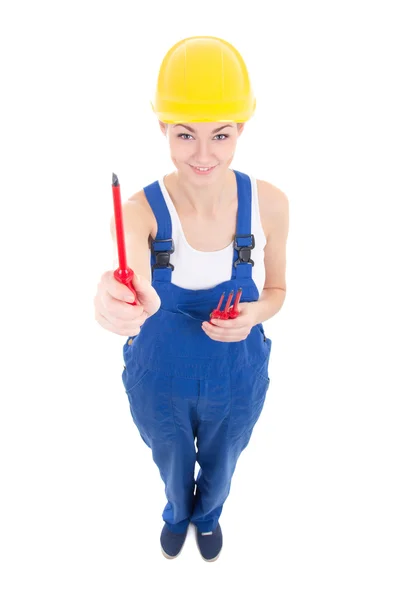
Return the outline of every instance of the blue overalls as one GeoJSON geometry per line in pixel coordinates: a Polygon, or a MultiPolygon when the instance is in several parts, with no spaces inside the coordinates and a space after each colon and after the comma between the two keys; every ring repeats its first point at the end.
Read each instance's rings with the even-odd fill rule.
{"type": "Polygon", "coordinates": [[[272,341],[265,336],[262,324],[254,326],[245,341],[224,343],[212,340],[202,330],[201,323],[208,319],[224,291],[226,300],[231,290],[242,288],[241,302],[257,301],[260,295],[252,277],[251,248],[255,242],[251,232],[251,180],[246,174],[235,171],[238,193],[237,227],[231,279],[207,290],[188,290],[171,283],[173,256],[172,225],[168,209],[157,181],[143,189],[157,220],[157,239],[152,241],[152,283],[161,299],[161,308],[145,322],[137,336],[128,338],[123,347],[124,367],[122,378],[129,401],[132,418],[143,440],[152,451],[152,455],[164,483],[168,501],[161,516],[172,532],[183,533],[191,521],[201,532],[214,531],[231,487],[231,481],[239,456],[247,445],[263,407],[269,384],[268,366],[272,341]],[[200,466],[196,482],[194,476],[196,460],[200,466]]]}

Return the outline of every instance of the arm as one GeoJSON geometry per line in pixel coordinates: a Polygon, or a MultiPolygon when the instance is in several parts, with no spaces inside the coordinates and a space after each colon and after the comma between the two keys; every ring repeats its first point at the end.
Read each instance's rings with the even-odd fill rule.
{"type": "Polygon", "coordinates": [[[264,287],[259,299],[254,305],[256,323],[261,323],[269,319],[281,309],[286,296],[286,247],[289,225],[289,215],[288,198],[282,191],[264,181],[259,181],[259,200],[261,221],[267,240],[264,255],[265,275],[266,275],[264,287]]]}
{"type": "Polygon", "coordinates": [[[288,199],[282,191],[268,183],[263,181],[258,181],[260,216],[267,243],[264,252],[265,278],[264,288],[257,302],[244,302],[239,304],[240,315],[235,319],[229,320],[212,319],[211,324],[203,322],[202,327],[206,334],[214,340],[222,342],[234,342],[244,340],[249,334],[253,326],[264,322],[278,312],[282,306],[286,295],[286,281],[285,277],[286,263],[286,242],[288,234],[288,199]]]}

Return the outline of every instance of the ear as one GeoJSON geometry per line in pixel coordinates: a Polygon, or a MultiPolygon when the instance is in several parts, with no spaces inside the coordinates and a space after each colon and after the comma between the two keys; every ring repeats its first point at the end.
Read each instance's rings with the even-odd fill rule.
{"type": "Polygon", "coordinates": [[[167,134],[168,124],[165,123],[161,121],[159,121],[159,125],[162,133],[165,135],[167,134]]]}
{"type": "Polygon", "coordinates": [[[245,125],[245,123],[237,123],[238,135],[239,137],[242,133],[245,125]]]}

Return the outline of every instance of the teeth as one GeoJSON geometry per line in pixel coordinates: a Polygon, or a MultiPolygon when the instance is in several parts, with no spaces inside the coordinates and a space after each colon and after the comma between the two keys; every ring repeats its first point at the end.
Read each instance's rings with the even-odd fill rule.
{"type": "Polygon", "coordinates": [[[197,170],[206,171],[210,170],[212,167],[207,168],[201,167],[195,167],[197,170]]]}

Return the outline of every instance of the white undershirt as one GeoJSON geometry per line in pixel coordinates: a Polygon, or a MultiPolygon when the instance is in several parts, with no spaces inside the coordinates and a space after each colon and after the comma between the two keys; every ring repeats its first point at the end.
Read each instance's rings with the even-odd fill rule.
{"type": "MultiPolygon", "coordinates": [[[[231,279],[233,258],[233,242],[221,250],[209,252],[195,250],[187,241],[177,212],[164,183],[164,177],[161,177],[158,181],[171,217],[172,227],[172,238],[176,249],[169,260],[174,266],[171,276],[172,283],[183,288],[196,290],[212,288],[222,282],[231,279]]],[[[252,212],[251,216],[252,230],[248,233],[253,233],[255,240],[255,247],[251,252],[251,259],[255,262],[252,271],[252,277],[261,295],[265,281],[264,250],[266,243],[266,238],[262,227],[259,210],[257,186],[256,180],[253,176],[249,176],[251,181],[252,197],[252,212]]]]}

